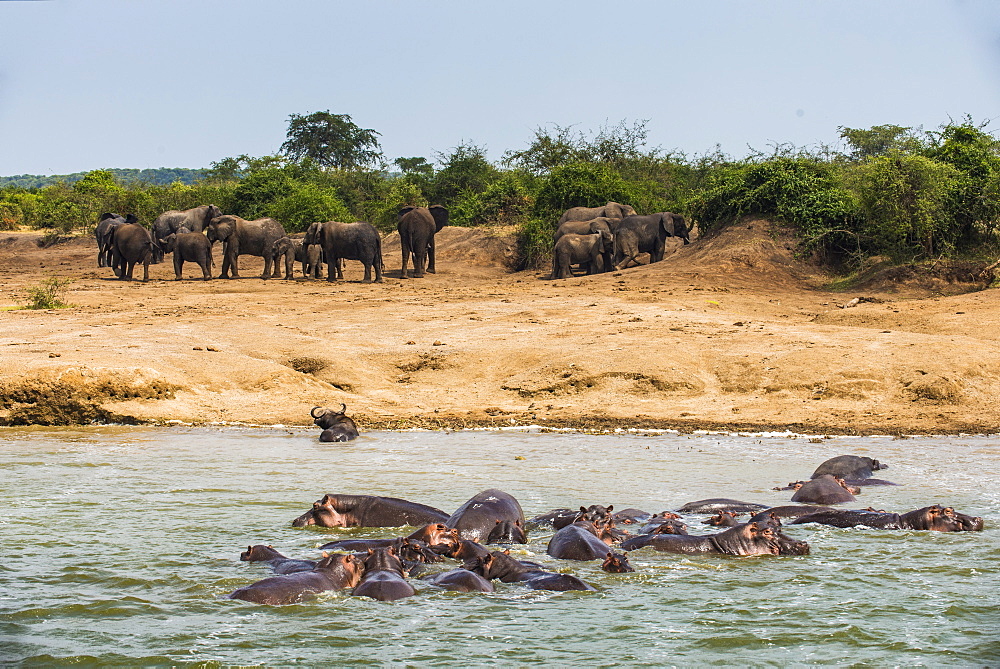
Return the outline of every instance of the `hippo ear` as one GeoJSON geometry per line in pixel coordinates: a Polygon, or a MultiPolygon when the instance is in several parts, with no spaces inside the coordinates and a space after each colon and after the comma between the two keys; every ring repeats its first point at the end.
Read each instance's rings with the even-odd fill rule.
{"type": "Polygon", "coordinates": [[[611,559],[613,558],[613,554],[610,550],[606,555],[606,559],[611,559]]]}
{"type": "Polygon", "coordinates": [[[612,505],[610,505],[607,507],[607,511],[608,513],[613,512],[614,508],[614,506],[612,505]]]}
{"type": "Polygon", "coordinates": [[[397,553],[394,546],[389,546],[387,552],[389,554],[394,556],[398,554],[397,553]]]}
{"type": "Polygon", "coordinates": [[[584,513],[588,512],[587,511],[586,507],[582,506],[580,506],[580,512],[584,513]]]}
{"type": "Polygon", "coordinates": [[[323,558],[327,558],[331,556],[330,555],[327,551],[323,551],[321,555],[322,555],[323,558]]]}
{"type": "Polygon", "coordinates": [[[252,552],[253,547],[249,545],[247,547],[247,552],[252,552]]]}
{"type": "Polygon", "coordinates": [[[267,547],[273,549],[273,545],[269,545],[271,544],[267,545],[267,547]]]}
{"type": "Polygon", "coordinates": [[[500,523],[503,522],[499,519],[496,520],[496,525],[502,524],[500,523]]]}
{"type": "Polygon", "coordinates": [[[372,548],[368,548],[367,551],[368,555],[372,555],[374,551],[372,548]]]}
{"type": "Polygon", "coordinates": [[[509,556],[510,554],[510,550],[509,548],[504,550],[503,554],[509,556]]]}

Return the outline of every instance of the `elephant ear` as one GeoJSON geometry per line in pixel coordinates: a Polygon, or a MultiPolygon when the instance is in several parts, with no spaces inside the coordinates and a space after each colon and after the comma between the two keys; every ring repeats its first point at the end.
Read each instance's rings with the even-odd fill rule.
{"type": "Polygon", "coordinates": [[[135,224],[139,221],[138,220],[136,216],[132,214],[127,214],[125,218],[125,223],[128,224],[135,224]]]}
{"type": "Polygon", "coordinates": [[[438,205],[434,205],[428,208],[435,221],[436,232],[439,231],[448,224],[449,212],[444,206],[438,205]]]}
{"type": "Polygon", "coordinates": [[[398,217],[402,217],[403,216],[411,211],[412,211],[417,207],[411,206],[405,206],[407,207],[403,207],[398,210],[398,217]]]}

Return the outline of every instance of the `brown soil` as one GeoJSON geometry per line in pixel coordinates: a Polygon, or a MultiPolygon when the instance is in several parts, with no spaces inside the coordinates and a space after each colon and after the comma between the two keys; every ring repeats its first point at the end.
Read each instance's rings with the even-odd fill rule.
{"type": "Polygon", "coordinates": [[[97,267],[93,238],[78,238],[40,249],[38,233],[0,233],[1,305],[24,305],[26,289],[51,276],[74,278],[64,295],[73,308],[45,311],[11,309],[0,312],[0,423],[147,422],[309,424],[311,406],[346,404],[363,429],[531,424],[597,429],[636,427],[739,430],[786,429],[814,434],[996,432],[1000,427],[1000,291],[988,289],[972,268],[874,269],[861,289],[837,293],[820,289],[831,279],[794,257],[791,238],[762,220],[730,227],[672,252],[664,262],[596,276],[549,281],[547,271],[511,273],[504,267],[515,251],[511,230],[446,228],[438,236],[438,273],[421,279],[399,280],[399,245],[393,234],[383,242],[388,276],[383,284],[361,284],[361,264],[348,261],[345,282],[260,280],[261,260],[241,258],[242,279],[202,282],[196,266],[185,266],[186,281],[174,282],[171,262],[151,267],[150,283],[116,281],[110,269],[97,267]]]}

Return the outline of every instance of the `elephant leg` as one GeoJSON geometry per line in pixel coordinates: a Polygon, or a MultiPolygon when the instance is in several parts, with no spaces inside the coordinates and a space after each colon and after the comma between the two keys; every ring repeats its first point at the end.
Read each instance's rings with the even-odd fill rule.
{"type": "Polygon", "coordinates": [[[327,262],[327,282],[336,282],[338,277],[337,277],[339,270],[338,263],[339,265],[339,258],[328,257],[327,262]]]}
{"type": "Polygon", "coordinates": [[[182,269],[184,260],[181,253],[179,249],[175,249],[174,254],[173,263],[175,274],[175,280],[179,281],[182,277],[182,269]]]}
{"type": "Polygon", "coordinates": [[[151,261],[151,254],[147,254],[143,259],[143,277],[142,282],[148,282],[149,276],[149,265],[151,261]]]}
{"type": "Polygon", "coordinates": [[[371,263],[367,262],[363,262],[364,266],[364,274],[363,283],[372,283],[372,267],[371,263]]]}
{"type": "Polygon", "coordinates": [[[427,247],[427,259],[426,272],[434,274],[435,272],[435,246],[434,237],[432,237],[427,247]]]}
{"type": "MultiPolygon", "coordinates": [[[[401,238],[402,265],[401,274],[401,278],[405,279],[409,277],[407,266],[410,258],[411,252],[409,242],[401,238]]],[[[417,270],[416,265],[414,270],[417,270]]]]}
{"type": "Polygon", "coordinates": [[[382,261],[380,255],[376,255],[373,259],[372,264],[374,268],[375,274],[375,283],[383,283],[383,270],[382,261]]]}
{"type": "Polygon", "coordinates": [[[424,274],[427,257],[427,249],[426,245],[418,245],[414,248],[413,255],[413,260],[414,270],[413,274],[414,278],[423,278],[424,274]]]}
{"type": "Polygon", "coordinates": [[[207,281],[212,279],[209,260],[203,257],[199,263],[203,273],[203,280],[207,281]]]}

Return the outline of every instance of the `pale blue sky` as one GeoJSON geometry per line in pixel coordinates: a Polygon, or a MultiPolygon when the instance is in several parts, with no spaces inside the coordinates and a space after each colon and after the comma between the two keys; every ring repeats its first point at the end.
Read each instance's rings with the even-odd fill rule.
{"type": "Polygon", "coordinates": [[[508,149],[524,149],[536,127],[555,123],[588,131],[607,123],[648,119],[650,145],[693,153],[709,152],[717,143],[735,157],[779,141],[802,145],[837,142],[837,126],[864,127],[887,123],[931,127],[967,114],[1000,129],[1000,4],[997,0],[761,1],[555,1],[173,0],[1,0],[0,15],[0,175],[65,173],[108,167],[203,167],[226,156],[274,154],[283,141],[289,114],[326,110],[350,114],[360,126],[378,130],[386,158],[444,153],[465,139],[486,147],[494,160],[508,149]]]}

